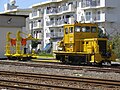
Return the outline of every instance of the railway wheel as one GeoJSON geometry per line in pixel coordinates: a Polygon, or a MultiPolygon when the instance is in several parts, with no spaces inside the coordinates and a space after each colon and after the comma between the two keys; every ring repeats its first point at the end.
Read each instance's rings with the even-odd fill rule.
{"type": "Polygon", "coordinates": [[[12,56],[8,57],[7,56],[8,60],[17,60],[17,58],[15,57],[10,57],[12,56]]]}
{"type": "Polygon", "coordinates": [[[66,63],[65,58],[65,56],[63,55],[61,56],[60,57],[60,61],[65,64],[66,63]]]}
{"type": "Polygon", "coordinates": [[[56,55],[56,59],[59,60],[60,60],[61,55],[60,57],[60,55],[56,55]]]}

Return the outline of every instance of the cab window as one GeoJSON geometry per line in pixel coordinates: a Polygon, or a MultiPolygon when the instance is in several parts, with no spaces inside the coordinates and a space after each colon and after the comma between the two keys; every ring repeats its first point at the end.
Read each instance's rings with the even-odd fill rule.
{"type": "Polygon", "coordinates": [[[69,29],[71,34],[72,32],[73,34],[73,27],[71,27],[69,29]]]}
{"type": "Polygon", "coordinates": [[[80,32],[81,27],[79,26],[75,26],[75,32],[80,32]]]}
{"type": "Polygon", "coordinates": [[[68,34],[68,28],[65,28],[65,34],[68,34]]]}
{"type": "Polygon", "coordinates": [[[97,31],[97,27],[91,27],[91,32],[96,33],[97,31]]]}
{"type": "Polygon", "coordinates": [[[90,27],[88,26],[84,27],[82,27],[82,32],[90,32],[90,27]]]}

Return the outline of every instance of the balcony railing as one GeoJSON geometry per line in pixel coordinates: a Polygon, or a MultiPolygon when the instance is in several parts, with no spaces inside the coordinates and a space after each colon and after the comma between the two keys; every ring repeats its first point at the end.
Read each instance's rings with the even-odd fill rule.
{"type": "Polygon", "coordinates": [[[100,1],[94,1],[90,0],[88,1],[84,1],[81,3],[81,7],[84,8],[89,7],[93,7],[100,6],[100,1]]]}
{"type": "Polygon", "coordinates": [[[50,34],[50,38],[62,38],[64,36],[63,32],[55,32],[50,34]]]}
{"type": "Polygon", "coordinates": [[[47,14],[51,14],[58,13],[58,12],[57,8],[51,8],[51,9],[46,11],[47,14]]]}
{"type": "Polygon", "coordinates": [[[56,7],[57,8],[52,8],[46,11],[47,14],[54,14],[61,13],[65,11],[70,12],[75,11],[75,6],[74,5],[70,5],[68,6],[62,6],[58,8],[56,7]]]}
{"type": "MultiPolygon", "coordinates": [[[[88,20],[85,21],[91,22],[89,21],[102,22],[107,22],[105,21],[110,22],[114,22],[118,19],[115,17],[114,18],[114,14],[103,13],[99,14],[91,14],[94,15],[90,17],[93,17],[88,20]]],[[[86,18],[87,18],[87,17],[86,16],[86,18]]]]}
{"type": "Polygon", "coordinates": [[[33,24],[33,29],[38,29],[43,27],[43,23],[40,23],[38,22],[33,24]]]}
{"type": "Polygon", "coordinates": [[[39,17],[43,17],[43,12],[38,11],[36,12],[30,13],[30,19],[39,18],[39,17]]]}
{"type": "Polygon", "coordinates": [[[52,21],[47,21],[46,24],[48,26],[57,26],[69,23],[68,20],[50,20],[52,21]]]}

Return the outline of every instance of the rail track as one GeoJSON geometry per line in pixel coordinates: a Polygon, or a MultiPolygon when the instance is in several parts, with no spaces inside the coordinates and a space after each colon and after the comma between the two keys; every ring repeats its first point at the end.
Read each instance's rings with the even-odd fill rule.
{"type": "Polygon", "coordinates": [[[62,90],[60,89],[65,90],[74,90],[72,89],[79,90],[87,90],[85,89],[84,89],[80,88],[82,89],[78,88],[67,87],[61,86],[52,85],[38,84],[28,82],[26,83],[27,82],[14,81],[10,80],[12,81],[8,80],[0,80],[0,86],[3,87],[8,87],[6,88],[10,87],[8,88],[14,88],[18,90],[19,89],[32,90],[47,90],[48,89],[49,90],[50,88],[54,88],[54,90],[62,90]]]}
{"type": "Polygon", "coordinates": [[[101,79],[92,78],[76,77],[67,76],[57,75],[40,74],[30,73],[16,72],[4,71],[0,71],[0,86],[14,88],[24,89],[35,90],[33,89],[38,90],[47,90],[49,88],[54,88],[56,90],[79,90],[94,89],[90,86],[98,88],[99,85],[99,88],[103,88],[103,86],[106,90],[106,88],[109,89],[109,88],[118,89],[120,88],[120,81],[113,80],[101,79]],[[3,77],[6,79],[1,79],[1,77],[3,77]],[[4,77],[8,77],[10,79],[8,79],[4,77]],[[61,82],[62,84],[59,83],[61,82]],[[72,84],[74,85],[71,85],[72,84]],[[86,87],[83,87],[84,86],[86,87]]]}
{"type": "Polygon", "coordinates": [[[119,65],[117,66],[113,65],[115,66],[108,67],[104,67],[92,66],[80,66],[66,65],[59,63],[37,63],[33,62],[35,63],[31,62],[18,62],[14,61],[16,62],[12,61],[13,62],[9,61],[0,61],[0,64],[5,65],[9,65],[22,66],[37,67],[51,68],[58,69],[62,69],[77,70],[83,70],[87,72],[87,71],[102,72],[109,72],[120,73],[120,66],[119,65]]]}

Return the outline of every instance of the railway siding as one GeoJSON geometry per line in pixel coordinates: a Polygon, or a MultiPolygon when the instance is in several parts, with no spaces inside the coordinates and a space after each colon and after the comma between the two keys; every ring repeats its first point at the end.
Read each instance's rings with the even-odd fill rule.
{"type": "MultiPolygon", "coordinates": [[[[22,82],[27,83],[27,82],[31,82],[36,84],[57,85],[61,86],[61,88],[69,87],[69,89],[68,90],[75,88],[78,89],[91,89],[89,90],[98,89],[96,90],[100,89],[105,90],[107,89],[110,90],[115,89],[119,89],[120,87],[120,73],[115,71],[119,71],[119,67],[112,67],[114,68],[107,67],[109,68],[104,67],[78,66],[65,65],[58,63],[42,63],[28,62],[6,61],[1,61],[0,64],[0,80],[6,80],[22,82]],[[58,77],[52,77],[56,75],[60,77],[57,79],[58,77]],[[98,80],[99,78],[99,82],[98,80]],[[47,76],[48,75],[50,76],[47,76]],[[72,78],[73,77],[75,78],[72,78]]],[[[60,90],[60,88],[56,88],[52,90],[60,90]]],[[[27,87],[30,85],[24,85],[28,88],[33,88],[31,87],[27,87]]],[[[40,88],[45,88],[45,89],[42,90],[46,90],[46,88],[46,87],[37,87],[40,88]]],[[[12,84],[15,86],[17,85],[12,84]]],[[[51,88],[49,87],[51,86],[47,87],[48,88],[51,88]]],[[[34,85],[33,87],[35,87],[34,85]]]]}
{"type": "MultiPolygon", "coordinates": [[[[110,89],[110,87],[114,88],[115,89],[119,89],[120,87],[120,81],[113,80],[101,79],[92,78],[76,77],[65,76],[59,75],[55,75],[41,74],[25,73],[17,72],[1,71],[0,72],[0,78],[1,78],[1,74],[3,76],[0,80],[2,82],[4,82],[4,84],[8,83],[12,83],[11,86],[17,86],[21,87],[21,85],[23,89],[24,85],[26,89],[26,85],[28,89],[29,88],[38,87],[33,89],[40,89],[42,87],[47,87],[63,89],[68,89],[72,90],[73,89],[77,90],[82,89],[82,90],[85,89],[93,89],[94,86],[94,89],[110,89]]],[[[4,85],[2,84],[0,83],[0,85],[4,85]]]]}

